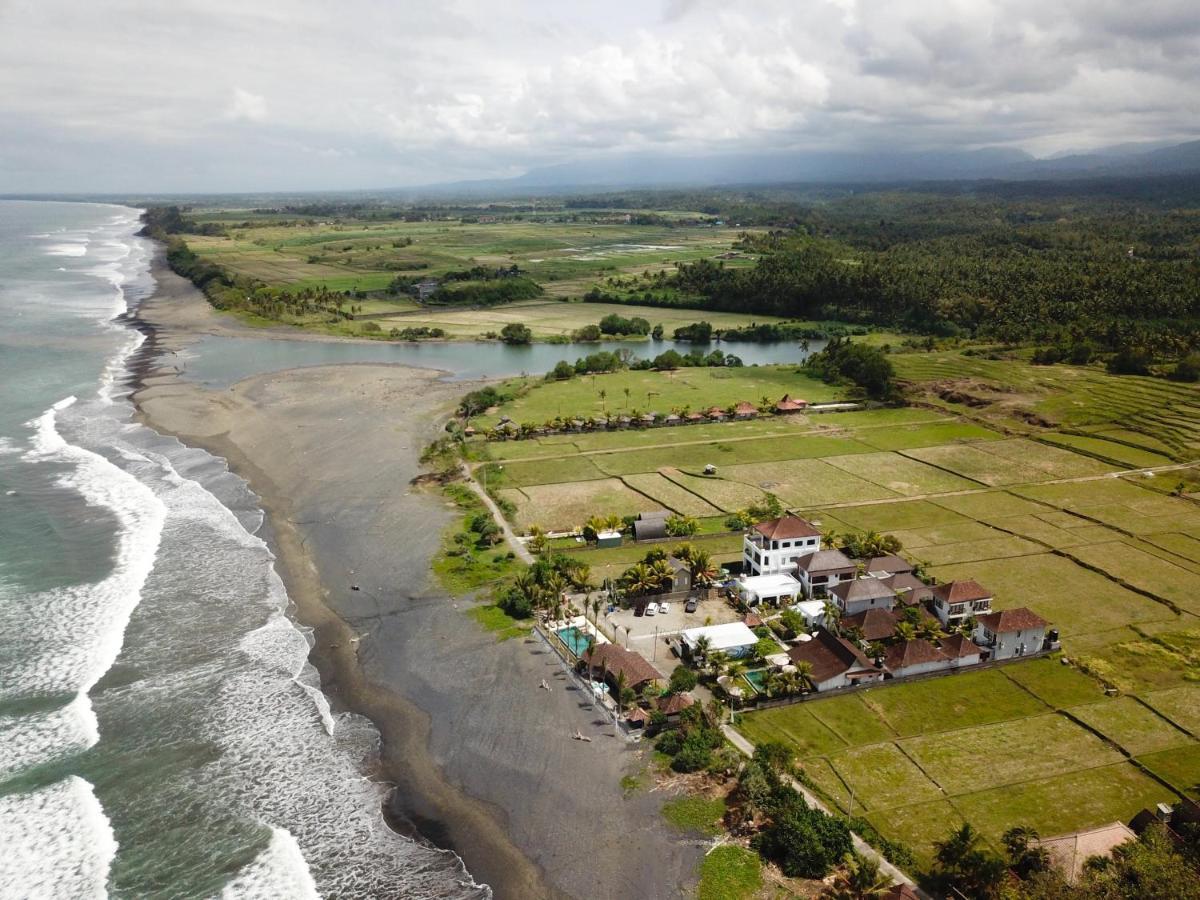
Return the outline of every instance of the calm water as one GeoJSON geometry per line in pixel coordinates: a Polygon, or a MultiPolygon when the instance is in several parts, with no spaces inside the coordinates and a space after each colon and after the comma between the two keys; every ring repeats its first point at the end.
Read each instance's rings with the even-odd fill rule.
{"type": "Polygon", "coordinates": [[[658,341],[587,344],[538,344],[511,346],[498,342],[352,343],[211,337],[202,339],[171,360],[191,379],[210,387],[225,387],[251,375],[303,366],[355,363],[395,363],[446,371],[455,379],[491,378],[546,373],[560,360],[572,361],[600,350],[631,349],[635,355],[652,357],[673,348],[682,354],[698,349],[706,354],[716,349],[739,356],[746,365],[799,362],[825,345],[823,341],[811,341],[809,351],[802,350],[798,342],[689,344],[667,340],[658,341]]]}
{"type": "Polygon", "coordinates": [[[308,637],[285,616],[288,601],[266,545],[256,535],[263,518],[253,496],[221,461],[133,423],[121,375],[141,336],[111,320],[154,288],[148,272],[149,246],[136,236],[137,210],[103,205],[0,202],[0,594],[0,896],[28,898],[127,897],[482,897],[489,892],[472,883],[456,858],[389,833],[380,815],[381,788],[362,778],[362,762],[378,748],[378,734],[360,717],[332,714],[307,663],[308,637]]]}

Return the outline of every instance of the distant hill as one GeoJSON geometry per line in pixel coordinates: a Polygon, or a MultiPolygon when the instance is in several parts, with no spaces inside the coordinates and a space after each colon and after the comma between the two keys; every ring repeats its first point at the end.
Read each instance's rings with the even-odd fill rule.
{"type": "Polygon", "coordinates": [[[854,153],[810,152],[783,154],[740,154],[698,157],[633,155],[603,160],[590,160],[537,168],[512,178],[456,182],[413,189],[427,195],[483,196],[529,192],[556,194],[581,189],[811,183],[885,183],[990,179],[1015,180],[1175,175],[1200,171],[1200,140],[1166,146],[1160,143],[1117,145],[1093,151],[1039,159],[1015,148],[985,148],[973,151],[889,152],[854,153]]]}

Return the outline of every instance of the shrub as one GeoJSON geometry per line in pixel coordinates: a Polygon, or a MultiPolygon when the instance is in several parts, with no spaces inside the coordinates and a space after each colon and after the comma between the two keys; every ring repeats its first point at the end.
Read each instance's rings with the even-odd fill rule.
{"type": "Polygon", "coordinates": [[[532,333],[530,329],[522,323],[509,323],[503,327],[500,333],[503,342],[514,345],[529,344],[532,339],[532,333]]]}
{"type": "Polygon", "coordinates": [[[692,690],[696,685],[698,680],[696,674],[689,668],[685,665],[680,665],[673,671],[669,681],[669,691],[672,693],[683,693],[692,690]]]}

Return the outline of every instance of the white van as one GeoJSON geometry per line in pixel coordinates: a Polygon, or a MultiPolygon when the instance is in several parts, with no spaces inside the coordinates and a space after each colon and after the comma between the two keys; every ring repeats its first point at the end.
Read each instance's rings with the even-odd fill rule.
{"type": "Polygon", "coordinates": [[[647,604],[644,615],[649,616],[655,615],[658,611],[658,604],[655,602],[651,602],[647,604]]]}

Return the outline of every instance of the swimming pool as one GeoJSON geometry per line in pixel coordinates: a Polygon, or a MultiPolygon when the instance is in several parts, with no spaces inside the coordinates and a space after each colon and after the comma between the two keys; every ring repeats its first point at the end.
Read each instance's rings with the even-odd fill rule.
{"type": "Polygon", "coordinates": [[[758,670],[753,670],[743,673],[743,678],[756,693],[766,693],[765,683],[768,669],[760,669],[758,670]]]}
{"type": "Polygon", "coordinates": [[[577,656],[581,656],[587,649],[590,642],[588,633],[575,626],[568,626],[558,630],[557,633],[569,649],[577,656]]]}

